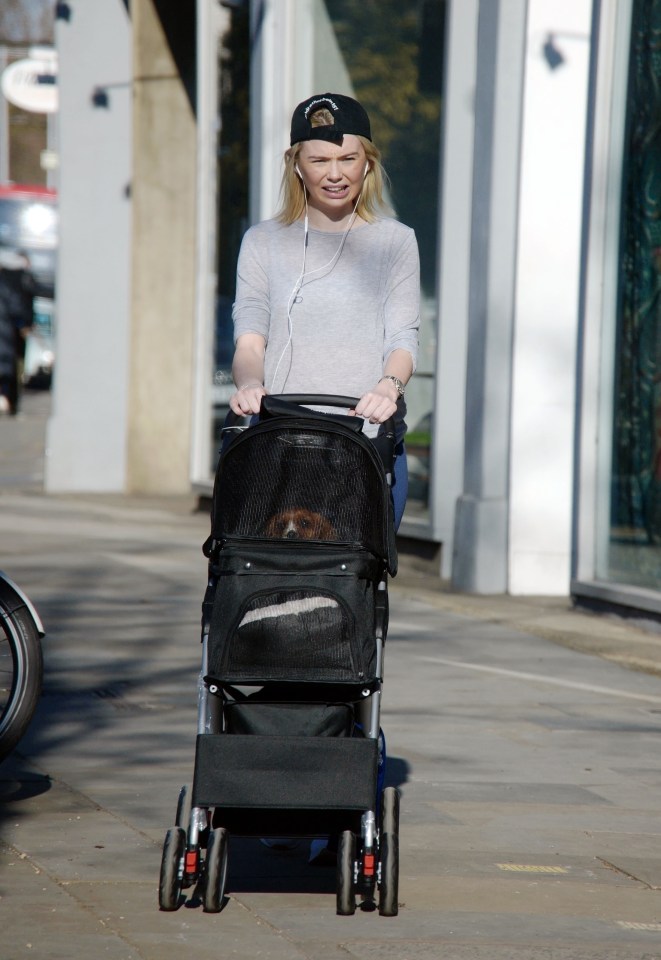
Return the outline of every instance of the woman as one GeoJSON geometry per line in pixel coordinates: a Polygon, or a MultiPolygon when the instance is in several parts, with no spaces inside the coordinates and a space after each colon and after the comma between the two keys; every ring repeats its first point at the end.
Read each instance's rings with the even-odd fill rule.
{"type": "Polygon", "coordinates": [[[383,214],[383,177],[379,153],[372,142],[369,118],[361,105],[350,97],[328,93],[311,97],[296,108],[292,117],[290,147],[286,152],[282,186],[283,206],[276,218],[254,226],[245,234],[238,262],[236,299],[233,310],[235,349],[232,372],[237,389],[230,399],[231,410],[240,415],[258,414],[264,393],[334,394],[360,398],[352,413],[365,419],[365,434],[375,437],[381,424],[395,415],[398,439],[392,489],[397,528],[404,510],[408,482],[404,444],[404,389],[416,365],[419,321],[419,257],[414,231],[383,214]]]}

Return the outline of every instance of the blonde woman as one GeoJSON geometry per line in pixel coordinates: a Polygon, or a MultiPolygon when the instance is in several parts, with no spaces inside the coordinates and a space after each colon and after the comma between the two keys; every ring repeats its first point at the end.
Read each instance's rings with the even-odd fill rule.
{"type": "Polygon", "coordinates": [[[375,437],[381,424],[394,415],[398,438],[392,490],[397,527],[404,509],[408,483],[404,445],[405,387],[416,366],[419,322],[419,256],[414,232],[385,213],[383,198],[383,177],[379,152],[372,141],[369,117],[358,101],[344,95],[327,93],[310,97],[296,107],[292,117],[290,147],[285,153],[282,186],[282,208],[275,218],[251,227],[244,237],[238,262],[236,298],[233,311],[235,346],[233,377],[237,388],[229,403],[237,415],[258,414],[262,396],[267,393],[333,394],[360,398],[352,413],[365,419],[365,434],[375,437]]]}

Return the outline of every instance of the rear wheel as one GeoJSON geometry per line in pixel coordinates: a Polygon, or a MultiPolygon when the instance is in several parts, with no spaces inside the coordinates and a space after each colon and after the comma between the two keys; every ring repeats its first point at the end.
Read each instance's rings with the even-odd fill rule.
{"type": "Polygon", "coordinates": [[[356,908],[356,893],[354,879],[354,868],[356,857],[356,837],[353,832],[347,830],[340,833],[337,856],[337,914],[347,916],[354,915],[356,908]]]}
{"type": "Polygon", "coordinates": [[[226,829],[218,828],[210,831],[207,848],[203,903],[204,912],[216,913],[221,910],[223,903],[227,876],[228,860],[228,834],[226,829]]]}
{"type": "Polygon", "coordinates": [[[395,787],[387,787],[383,792],[381,799],[381,818],[379,842],[379,913],[383,916],[396,916],[398,912],[399,860],[399,794],[395,787]]]}
{"type": "Polygon", "coordinates": [[[159,905],[161,910],[168,911],[175,911],[179,906],[182,889],[183,865],[186,843],[186,833],[181,827],[175,827],[167,830],[163,850],[159,886],[159,905]]]}

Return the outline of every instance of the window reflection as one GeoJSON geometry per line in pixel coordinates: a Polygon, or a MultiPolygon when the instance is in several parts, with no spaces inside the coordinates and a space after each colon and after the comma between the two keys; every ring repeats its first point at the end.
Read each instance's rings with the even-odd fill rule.
{"type": "MultiPolygon", "coordinates": [[[[430,487],[429,473],[436,345],[440,121],[446,0],[423,0],[415,4],[403,4],[395,0],[316,0],[312,7],[314,41],[311,89],[344,91],[362,101],[370,115],[374,137],[390,179],[388,196],[397,217],[415,230],[420,251],[422,292],[419,367],[407,390],[410,483],[407,517],[427,517],[430,487]]],[[[235,291],[235,271],[240,243],[248,223],[249,101],[249,29],[247,5],[227,11],[228,25],[219,47],[218,76],[221,123],[218,140],[218,276],[215,324],[213,433],[210,465],[213,472],[231,387],[232,328],[231,309],[235,291]]]]}
{"type": "Polygon", "coordinates": [[[615,349],[616,379],[613,430],[611,532],[606,568],[598,571],[602,579],[658,589],[661,566],[661,0],[636,0],[633,9],[621,217],[621,241],[618,320],[615,349]]]}
{"type": "Polygon", "coordinates": [[[237,258],[242,238],[248,226],[249,138],[249,84],[250,70],[249,47],[249,20],[247,5],[226,11],[227,27],[220,40],[218,51],[218,83],[219,127],[217,142],[217,281],[214,335],[212,443],[210,471],[215,472],[217,454],[220,447],[220,432],[229,408],[228,401],[232,391],[231,370],[233,351],[233,331],[231,314],[235,291],[237,258]]]}
{"type": "Polygon", "coordinates": [[[381,151],[390,182],[389,198],[397,218],[415,230],[420,251],[422,299],[421,310],[420,353],[417,372],[407,388],[409,469],[410,477],[407,516],[427,516],[429,501],[429,475],[437,316],[437,261],[440,128],[445,16],[445,0],[428,0],[414,5],[388,0],[324,0],[328,19],[320,18],[317,24],[317,49],[330,51],[335,44],[340,56],[335,62],[327,51],[316,86],[353,94],[366,108],[370,116],[374,140],[381,151]],[[331,38],[323,35],[330,23],[331,38]],[[351,89],[346,89],[347,74],[351,89]]]}

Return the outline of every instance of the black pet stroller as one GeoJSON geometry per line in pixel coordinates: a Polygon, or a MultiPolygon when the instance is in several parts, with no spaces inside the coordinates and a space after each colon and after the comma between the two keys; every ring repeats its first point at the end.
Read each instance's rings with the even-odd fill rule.
{"type": "Polygon", "coordinates": [[[202,630],[203,653],[198,693],[198,726],[193,787],[181,789],[175,824],[165,835],[158,899],[163,911],[179,907],[184,888],[195,887],[207,912],[219,912],[224,902],[230,836],[311,837],[330,835],[337,839],[337,913],[354,914],[358,895],[368,910],[377,901],[380,915],[393,916],[398,912],[399,837],[399,793],[394,787],[382,788],[380,775],[380,703],[388,612],[387,577],[397,572],[390,486],[394,446],[394,424],[387,423],[384,436],[372,441],[363,435],[361,418],[310,410],[307,406],[354,407],[352,397],[289,396],[264,398],[259,423],[239,430],[221,454],[214,486],[210,537],[204,548],[209,560],[209,581],[203,603],[202,630]]]}

